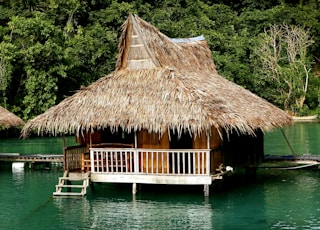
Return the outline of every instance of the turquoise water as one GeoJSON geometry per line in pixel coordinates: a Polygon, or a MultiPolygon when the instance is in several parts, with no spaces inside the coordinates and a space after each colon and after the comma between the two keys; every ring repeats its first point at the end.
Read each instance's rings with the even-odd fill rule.
{"type": "Polygon", "coordinates": [[[135,197],[131,193],[131,186],[125,185],[96,184],[94,190],[88,189],[87,197],[73,198],[51,198],[58,177],[62,173],[49,171],[35,171],[13,172],[9,171],[0,171],[0,190],[2,195],[0,219],[0,229],[142,229],[319,229],[320,223],[320,180],[318,171],[291,171],[259,170],[256,182],[247,182],[243,185],[235,185],[212,191],[209,198],[204,198],[200,187],[187,187],[176,190],[172,186],[167,187],[159,186],[155,189],[144,185],[135,197]]]}
{"type": "MultiPolygon", "coordinates": [[[[35,171],[28,169],[12,171],[10,164],[2,164],[0,168],[0,193],[2,197],[0,204],[0,229],[24,230],[34,229],[166,229],[320,229],[320,170],[275,170],[259,169],[255,181],[246,180],[242,175],[231,177],[223,187],[217,185],[211,188],[209,199],[203,196],[202,186],[141,186],[136,196],[131,195],[131,185],[111,184],[95,184],[94,188],[88,188],[88,193],[86,197],[66,198],[53,198],[52,194],[58,181],[58,177],[62,175],[62,171],[43,170],[35,171]]],[[[293,143],[295,151],[303,153],[320,153],[319,143],[320,123],[305,126],[308,127],[317,127],[311,135],[307,134],[310,130],[299,125],[286,129],[286,134],[293,143]],[[297,128],[304,131],[304,136],[296,132],[297,128]],[[300,146],[306,146],[305,150],[300,146]],[[297,142],[302,144],[296,146],[297,142]],[[304,143],[304,139],[308,144],[304,143]]],[[[285,154],[290,152],[285,143],[279,144],[280,137],[278,131],[266,135],[266,149],[271,153],[285,154]]]]}
{"type": "Polygon", "coordinates": [[[305,154],[316,155],[320,155],[320,123],[296,123],[288,127],[283,128],[284,137],[280,129],[274,130],[275,131],[265,133],[265,154],[278,155],[288,155],[292,154],[300,155],[305,154]],[[291,151],[289,145],[293,148],[293,153],[291,151]],[[289,143],[288,144],[285,138],[286,137],[289,143]]]}
{"type": "MultiPolygon", "coordinates": [[[[64,141],[62,137],[52,138],[54,137],[31,137],[33,138],[22,139],[16,138],[0,139],[0,153],[10,153],[31,154],[62,154],[63,152],[64,141]]],[[[76,141],[74,136],[65,137],[66,146],[78,145],[76,141]]]]}

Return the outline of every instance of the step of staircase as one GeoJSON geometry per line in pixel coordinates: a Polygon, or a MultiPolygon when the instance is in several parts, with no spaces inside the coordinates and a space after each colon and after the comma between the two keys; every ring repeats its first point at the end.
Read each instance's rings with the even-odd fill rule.
{"type": "Polygon", "coordinates": [[[54,192],[53,195],[56,196],[83,196],[86,194],[84,194],[80,192],[81,193],[71,192],[54,192]]]}
{"type": "Polygon", "coordinates": [[[69,172],[68,176],[70,177],[68,178],[80,179],[84,179],[89,177],[90,176],[90,172],[82,173],[73,172],[69,172]]]}
{"type": "Polygon", "coordinates": [[[81,181],[87,178],[80,178],[66,177],[59,177],[59,180],[63,180],[74,181],[81,181]]]}
{"type": "Polygon", "coordinates": [[[64,188],[83,188],[83,185],[66,185],[62,184],[64,185],[56,185],[56,187],[61,188],[59,187],[64,188]]]}
{"type": "Polygon", "coordinates": [[[89,183],[90,173],[70,173],[67,171],[65,171],[63,176],[59,177],[59,181],[57,185],[56,186],[56,191],[52,194],[55,196],[82,196],[86,195],[86,189],[89,185],[89,183]],[[82,184],[74,184],[76,185],[69,184],[72,181],[78,181],[78,183],[82,181],[82,184]],[[76,192],[72,191],[72,188],[77,189],[81,189],[81,191],[80,192],[76,192]],[[64,191],[63,188],[67,188],[67,191],[64,191]],[[64,183],[68,182],[68,185],[64,183]]]}

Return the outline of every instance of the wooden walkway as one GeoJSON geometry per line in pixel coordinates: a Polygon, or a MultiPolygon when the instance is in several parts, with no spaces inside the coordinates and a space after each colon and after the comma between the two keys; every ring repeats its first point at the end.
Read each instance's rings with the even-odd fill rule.
{"type": "Polygon", "coordinates": [[[258,166],[255,168],[274,169],[293,170],[300,169],[313,168],[320,169],[320,155],[299,155],[301,156],[294,155],[278,156],[270,155],[266,155],[263,162],[258,166]]]}
{"type": "Polygon", "coordinates": [[[265,155],[264,158],[264,162],[277,161],[315,161],[320,162],[320,155],[309,155],[305,154],[307,155],[286,155],[282,156],[272,155],[265,155]]]}
{"type": "Polygon", "coordinates": [[[34,162],[32,163],[41,162],[57,162],[62,163],[64,162],[62,154],[58,155],[60,154],[51,155],[53,154],[28,154],[28,155],[16,153],[0,153],[0,163],[1,161],[10,162],[34,162]]]}

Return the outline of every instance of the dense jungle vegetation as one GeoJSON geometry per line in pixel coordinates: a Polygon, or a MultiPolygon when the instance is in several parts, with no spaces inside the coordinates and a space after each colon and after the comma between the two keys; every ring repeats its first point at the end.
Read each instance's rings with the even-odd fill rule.
{"type": "Polygon", "coordinates": [[[320,0],[241,0],[132,0],[127,1],[109,0],[0,0],[0,81],[1,105],[26,120],[45,111],[73,93],[82,86],[85,86],[114,70],[118,41],[122,25],[129,13],[134,13],[153,25],[169,37],[177,38],[204,35],[210,45],[214,61],[220,74],[293,114],[306,115],[320,113],[320,75],[318,70],[320,57],[320,0]]]}

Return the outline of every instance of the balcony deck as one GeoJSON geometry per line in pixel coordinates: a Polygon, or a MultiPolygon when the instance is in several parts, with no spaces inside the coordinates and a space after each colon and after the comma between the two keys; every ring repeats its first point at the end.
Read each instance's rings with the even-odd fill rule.
{"type": "Polygon", "coordinates": [[[210,168],[210,150],[200,149],[202,150],[190,149],[179,150],[161,149],[153,149],[101,148],[90,148],[90,162],[91,180],[94,182],[132,183],[171,184],[210,184],[212,183],[210,168]]]}
{"type": "Polygon", "coordinates": [[[116,148],[108,147],[90,148],[89,154],[85,154],[85,148],[80,147],[78,148],[70,148],[65,150],[65,170],[72,170],[81,168],[84,171],[90,172],[90,182],[96,182],[119,183],[133,183],[133,193],[137,183],[142,184],[162,184],[185,185],[205,185],[205,193],[208,192],[208,188],[214,179],[222,179],[221,174],[216,172],[216,168],[214,168],[212,163],[214,158],[215,150],[205,149],[157,149],[135,148],[116,148]]]}

